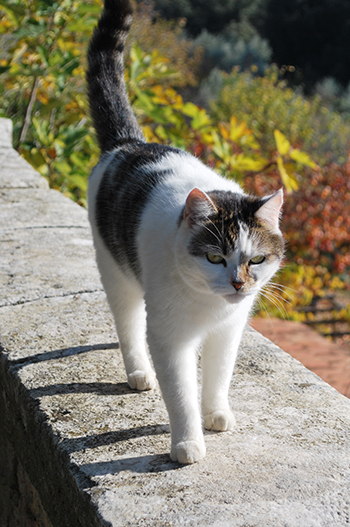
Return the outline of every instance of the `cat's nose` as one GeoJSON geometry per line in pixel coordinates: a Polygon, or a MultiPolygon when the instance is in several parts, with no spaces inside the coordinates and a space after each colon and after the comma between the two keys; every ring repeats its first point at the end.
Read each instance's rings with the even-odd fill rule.
{"type": "Polygon", "coordinates": [[[239,282],[231,281],[231,285],[235,288],[236,291],[240,290],[245,283],[246,282],[239,282]]]}

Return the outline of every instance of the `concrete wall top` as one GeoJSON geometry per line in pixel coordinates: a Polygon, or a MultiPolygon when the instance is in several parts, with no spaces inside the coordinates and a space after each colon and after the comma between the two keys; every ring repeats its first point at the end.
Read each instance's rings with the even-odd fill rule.
{"type": "Polygon", "coordinates": [[[180,466],[169,459],[170,438],[167,414],[158,389],[145,393],[138,393],[128,388],[112,320],[97,272],[86,211],[54,190],[11,148],[11,122],[0,118],[0,231],[1,235],[0,360],[1,420],[3,428],[40,499],[49,519],[48,525],[56,527],[126,526],[305,527],[342,527],[350,524],[350,402],[315,375],[259,334],[248,328],[245,333],[231,387],[231,402],[237,421],[236,430],[226,433],[206,432],[207,458],[192,466],[180,466]]]}

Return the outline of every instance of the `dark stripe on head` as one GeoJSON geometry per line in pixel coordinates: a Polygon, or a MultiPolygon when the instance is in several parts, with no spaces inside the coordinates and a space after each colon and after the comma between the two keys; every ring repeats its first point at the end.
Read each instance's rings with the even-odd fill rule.
{"type": "Polygon", "coordinates": [[[283,241],[281,236],[273,233],[261,222],[256,218],[255,214],[265,201],[264,198],[253,197],[229,191],[215,191],[207,192],[216,207],[217,212],[210,216],[202,224],[198,229],[194,229],[194,234],[189,245],[189,252],[195,256],[203,256],[216,250],[220,254],[227,255],[235,249],[239,234],[240,225],[245,225],[253,236],[258,235],[264,244],[271,246],[271,251],[281,259],[283,255],[283,241]]]}

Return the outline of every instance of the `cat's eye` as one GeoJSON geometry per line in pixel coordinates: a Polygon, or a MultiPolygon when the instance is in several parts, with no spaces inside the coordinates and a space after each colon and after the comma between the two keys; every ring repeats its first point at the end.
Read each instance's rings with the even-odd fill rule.
{"type": "Polygon", "coordinates": [[[218,264],[223,263],[225,262],[224,258],[220,255],[211,253],[208,253],[206,256],[208,261],[213,264],[218,264]]]}
{"type": "Polygon", "coordinates": [[[249,261],[249,264],[254,264],[252,265],[260,264],[267,258],[263,255],[258,255],[254,257],[249,261]]]}

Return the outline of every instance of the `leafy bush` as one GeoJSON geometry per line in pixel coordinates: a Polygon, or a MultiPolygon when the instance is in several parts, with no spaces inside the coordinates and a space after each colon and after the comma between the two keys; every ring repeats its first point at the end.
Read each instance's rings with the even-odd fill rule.
{"type": "Polygon", "coordinates": [[[161,50],[159,54],[168,61],[168,69],[167,74],[162,80],[163,85],[181,88],[188,86],[196,86],[198,81],[198,77],[202,54],[201,48],[189,38],[185,38],[183,32],[183,25],[182,21],[166,21],[157,16],[151,4],[142,2],[135,5],[133,20],[130,33],[130,37],[127,42],[126,51],[128,57],[131,47],[131,43],[135,41],[139,43],[143,50],[147,55],[151,55],[154,50],[161,50]],[[171,65],[172,75],[170,75],[169,69],[169,65],[171,65]]]}
{"type": "MultiPolygon", "coordinates": [[[[94,133],[88,115],[88,107],[85,91],[85,57],[89,39],[101,10],[102,0],[87,0],[83,3],[72,0],[63,0],[60,4],[43,0],[1,0],[0,7],[3,13],[0,23],[0,72],[2,81],[0,85],[0,116],[10,117],[14,124],[14,145],[25,158],[48,180],[51,187],[58,189],[81,204],[86,205],[87,176],[98,160],[98,149],[93,139],[94,133]]],[[[157,50],[147,55],[142,67],[147,71],[147,61],[151,56],[153,63],[151,74],[146,74],[149,84],[156,82],[165,86],[171,83],[180,86],[196,83],[194,64],[199,61],[199,52],[193,49],[192,43],[181,40],[178,27],[166,25],[160,20],[152,22],[152,12],[141,5],[135,13],[134,33],[144,40],[145,47],[153,47],[158,40],[170,57],[161,57],[157,50]]]]}
{"type": "Polygon", "coordinates": [[[316,84],[315,89],[315,93],[321,97],[323,103],[331,110],[340,112],[344,118],[349,118],[350,114],[350,82],[346,88],[345,88],[338,82],[333,78],[331,77],[326,77],[321,81],[316,84]]]}
{"type": "Polygon", "coordinates": [[[51,186],[61,190],[67,195],[85,203],[86,182],[86,174],[98,160],[98,151],[91,137],[91,131],[87,125],[87,104],[85,96],[85,88],[83,60],[87,40],[90,35],[100,8],[99,2],[95,0],[77,3],[73,0],[65,0],[60,4],[43,0],[1,1],[1,8],[5,13],[0,22],[0,41],[5,51],[1,58],[2,78],[0,95],[2,100],[1,116],[12,117],[14,124],[14,144],[29,162],[44,176],[48,179],[51,186]]]}
{"type": "Polygon", "coordinates": [[[271,51],[266,40],[264,40],[256,33],[247,38],[243,38],[235,31],[227,32],[218,35],[210,34],[207,30],[203,30],[193,43],[202,47],[204,51],[204,57],[202,62],[201,71],[202,76],[206,76],[215,68],[225,71],[231,71],[234,66],[239,66],[241,70],[249,69],[253,64],[256,68],[256,71],[263,75],[271,59],[271,51]]]}
{"type": "Polygon", "coordinates": [[[272,66],[266,73],[264,77],[258,77],[248,72],[241,73],[236,67],[231,74],[223,74],[222,87],[218,95],[217,100],[212,102],[212,115],[217,119],[225,119],[233,115],[240,121],[245,121],[252,130],[263,147],[268,150],[274,149],[274,138],[273,133],[276,128],[282,131],[290,140],[293,145],[301,146],[321,164],[332,160],[343,164],[346,160],[346,153],[349,145],[350,131],[350,121],[345,121],[338,113],[330,111],[323,105],[320,96],[315,96],[309,99],[287,87],[286,82],[280,79],[280,73],[277,67],[272,66]]]}
{"type": "Polygon", "coordinates": [[[313,172],[301,182],[298,192],[291,199],[287,200],[284,215],[284,223],[288,236],[289,251],[299,265],[320,265],[333,275],[338,275],[343,281],[349,279],[350,259],[350,217],[349,213],[350,207],[350,158],[342,167],[331,163],[324,167],[322,171],[313,172]]]}
{"type": "MultiPolygon", "coordinates": [[[[0,26],[4,40],[8,39],[8,55],[3,59],[4,101],[2,113],[14,118],[19,151],[43,175],[49,180],[50,185],[84,204],[87,184],[87,176],[98,158],[98,151],[93,139],[93,131],[87,120],[83,58],[96,16],[100,9],[98,0],[77,4],[72,0],[64,0],[60,7],[55,4],[47,4],[45,0],[27,1],[24,5],[15,2],[10,4],[2,0],[8,14],[0,26]]],[[[130,49],[130,57],[127,61],[126,77],[132,102],[147,135],[153,140],[166,142],[199,153],[214,168],[225,171],[228,176],[241,177],[248,171],[257,171],[277,162],[283,182],[290,189],[296,186],[294,176],[283,163],[283,156],[287,155],[289,148],[275,159],[265,157],[263,151],[246,125],[232,118],[229,123],[214,123],[204,110],[191,103],[185,103],[180,95],[167,85],[176,73],[169,61],[156,50],[146,54],[135,42],[130,49]]]]}
{"type": "MultiPolygon", "coordinates": [[[[277,278],[277,282],[286,287],[272,286],[271,294],[273,294],[272,303],[268,309],[278,316],[286,315],[297,320],[304,320],[306,316],[296,310],[297,306],[310,304],[314,296],[321,296],[337,289],[350,289],[350,218],[348,212],[350,208],[350,159],[342,166],[330,163],[322,168],[306,173],[300,183],[299,189],[294,193],[286,196],[282,221],[282,229],[285,235],[287,251],[284,265],[277,278]]],[[[271,173],[268,178],[259,175],[249,176],[244,182],[247,190],[260,194],[268,193],[279,188],[279,175],[271,173]]],[[[347,318],[350,322],[350,312],[347,318]]]]}
{"type": "Polygon", "coordinates": [[[278,130],[274,130],[275,146],[271,152],[264,151],[256,140],[253,133],[244,122],[239,122],[233,115],[229,122],[214,122],[205,110],[189,102],[185,103],[180,94],[170,87],[165,89],[160,85],[152,85],[158,74],[164,75],[166,71],[160,57],[155,52],[151,56],[144,54],[135,42],[130,55],[131,63],[126,76],[130,96],[136,113],[147,137],[150,141],[167,143],[179,148],[183,148],[191,151],[209,165],[220,172],[224,172],[226,176],[241,180],[248,173],[268,170],[275,166],[288,193],[298,188],[296,170],[306,166],[316,167],[307,154],[292,146],[286,137],[278,130]]]}

